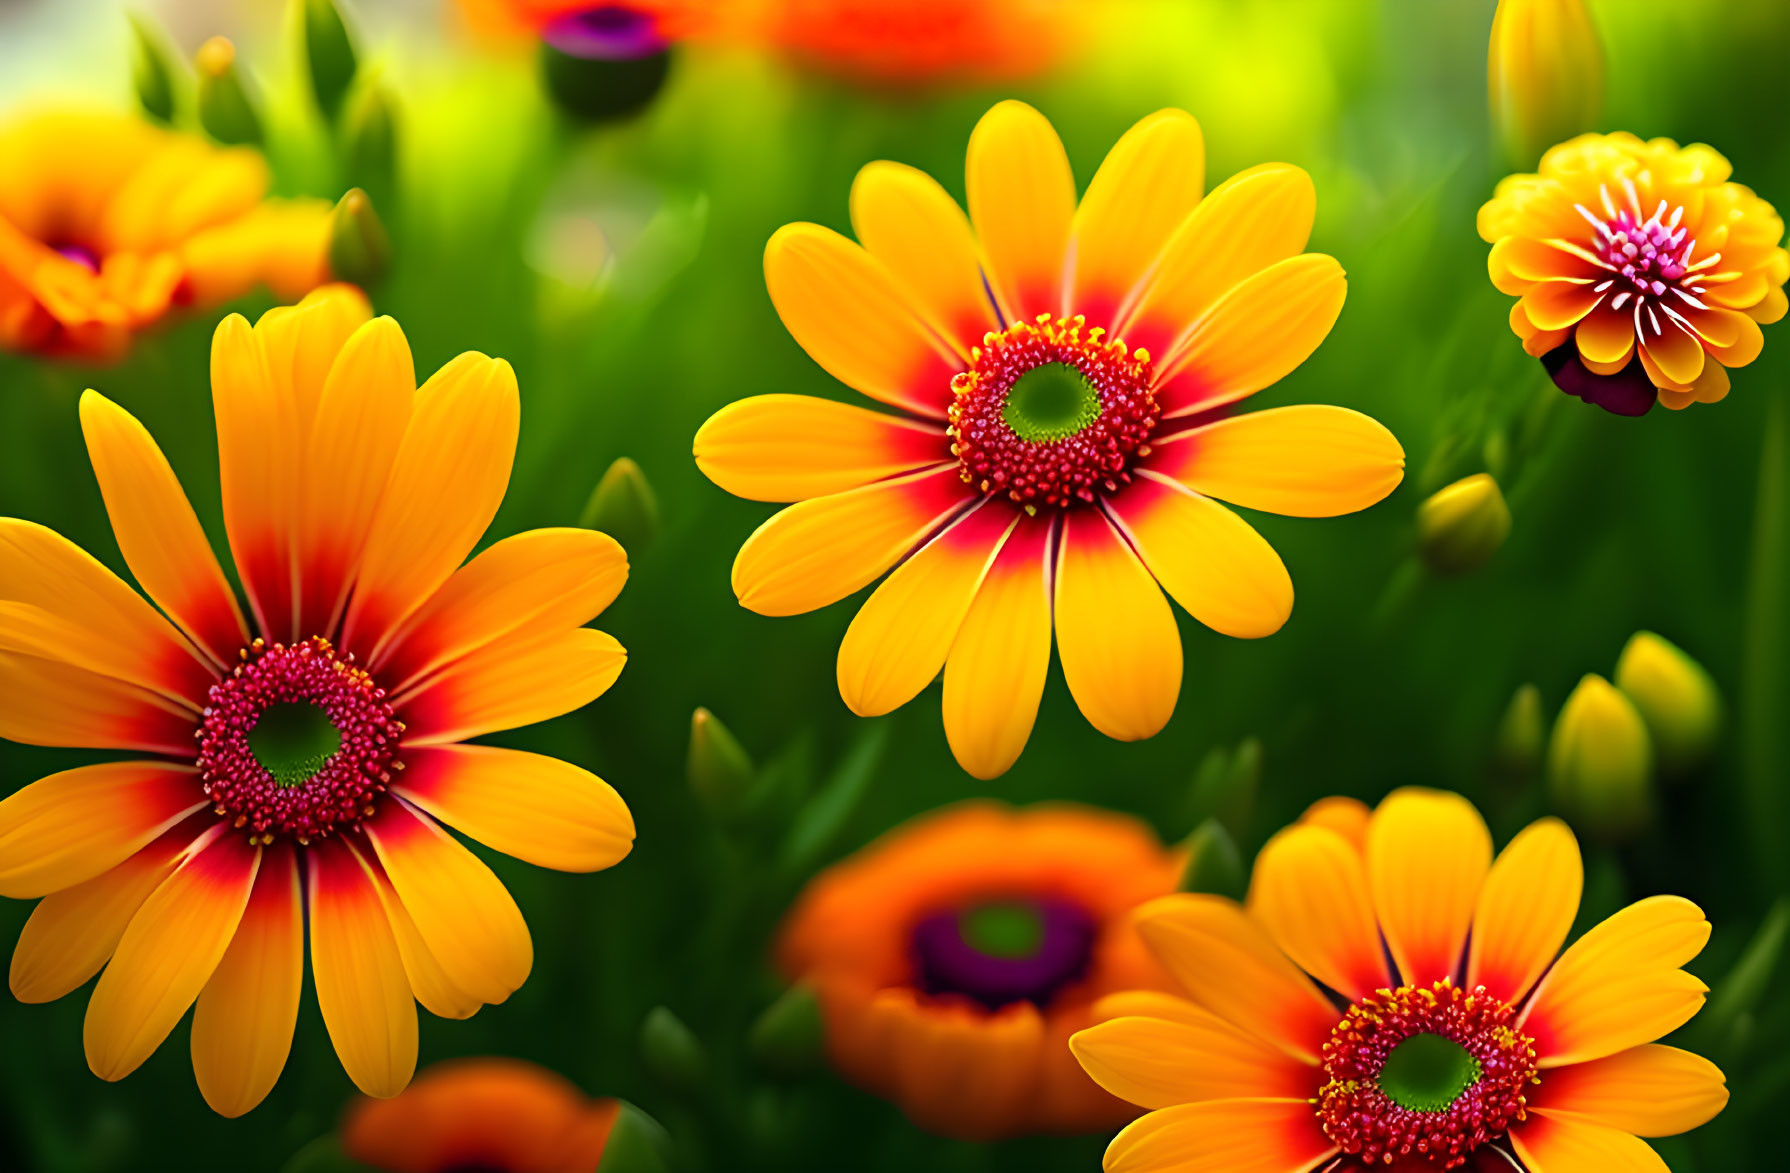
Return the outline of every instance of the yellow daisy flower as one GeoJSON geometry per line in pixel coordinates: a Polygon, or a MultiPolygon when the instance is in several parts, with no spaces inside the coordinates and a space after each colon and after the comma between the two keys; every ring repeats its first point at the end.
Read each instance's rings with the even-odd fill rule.
{"type": "Polygon", "coordinates": [[[858,612],[839,651],[839,690],[854,713],[880,715],[910,700],[944,669],[944,726],[957,760],[976,777],[998,776],[1018,758],[1034,722],[1054,638],[1069,687],[1081,710],[1101,732],[1126,741],[1152,736],[1169,721],[1181,687],[1182,647],[1163,589],[1205,625],[1247,639],[1276,632],[1291,614],[1292,582],[1274,549],[1223,503],[1304,517],[1344,514],[1378,502],[1402,479],[1403,451],[1384,426],[1338,406],[1296,406],[1219,419],[1228,407],[1293,371],[1325,338],[1344,302],[1345,276],[1334,258],[1304,252],[1316,201],[1308,175],[1277,163],[1240,173],[1203,198],[1204,150],[1198,123],[1172,108],[1144,118],[1115,145],[1078,204],[1066,152],[1045,117],[1013,100],[989,110],[971,136],[967,162],[968,218],[929,175],[893,162],[873,162],[857,175],[850,202],[859,244],[815,224],[790,224],[773,235],[764,258],[769,294],[792,337],[830,374],[899,415],[798,395],[758,395],[718,411],[695,436],[696,462],[721,488],[756,501],[797,502],[760,526],[736,558],[732,583],[742,605],[765,615],[795,615],[839,600],[896,568],[858,612]]]}
{"type": "Polygon", "coordinates": [[[1404,1173],[1458,1168],[1566,1173],[1667,1170],[1643,1137],[1668,1136],[1700,1126],[1719,1112],[1729,1098],[1721,1071],[1702,1057],[1653,1042],[1688,1022],[1704,1004],[1707,987],[1681,968],[1702,950],[1711,928],[1695,904],[1670,895],[1643,900],[1611,916],[1561,952],[1578,910],[1584,876],[1577,842],[1562,822],[1543,818],[1516,836],[1494,860],[1490,834],[1476,810],[1459,795],[1405,788],[1371,812],[1351,800],[1327,800],[1269,842],[1256,861],[1246,908],[1219,897],[1177,894],[1146,905],[1137,916],[1143,940],[1186,990],[1186,999],[1149,992],[1112,995],[1096,1011],[1109,1020],[1073,1036],[1071,1046],[1086,1071],[1106,1089],[1151,1111],[1118,1135],[1105,1154],[1108,1173],[1308,1173],[1388,1168],[1404,1173]]]}
{"type": "Polygon", "coordinates": [[[1664,137],[1645,142],[1628,133],[1582,135],[1547,151],[1537,173],[1508,176],[1478,213],[1478,233],[1493,246],[1488,260],[1492,281],[1499,291],[1520,297],[1509,318],[1527,353],[1541,357],[1559,388],[1620,415],[1643,415],[1656,401],[1672,409],[1723,399],[1730,389],[1729,369],[1752,363],[1764,346],[1760,325],[1779,321],[1790,305],[1782,287],[1790,274],[1790,255],[1780,245],[1785,225],[1771,205],[1729,178],[1732,168],[1722,155],[1702,144],[1682,148],[1664,137]]]}
{"type": "Polygon", "coordinates": [[[612,637],[584,626],[614,598],[628,575],[624,552],[606,535],[582,529],[538,529],[500,540],[461,566],[491,521],[508,483],[520,421],[517,382],[507,362],[463,353],[417,388],[405,335],[352,288],[331,285],[250,325],[232,314],[214,335],[212,374],[226,532],[248,607],[239,604],[175,475],[146,430],[126,411],[90,390],[79,408],[87,445],[121,553],[149,601],[68,539],[31,522],[0,518],[0,735],[17,742],[121,751],[129,759],[67,770],[27,786],[0,803],[0,896],[40,899],[12,955],[10,989],[27,1003],[60,998],[102,970],[85,1015],[85,1051],[94,1074],[117,1081],[143,1063],[193,1004],[192,1055],[199,1088],[214,1110],[237,1116],[264,1098],[284,1066],[297,1016],[307,925],[314,987],[325,1025],[348,1074],[368,1095],[393,1096],[409,1082],[417,1056],[416,1001],[435,1014],[462,1018],[518,989],[533,964],[530,932],[498,878],[441,824],[533,864],[578,872],[608,867],[629,852],[634,830],[626,805],[604,781],[565,761],[462,741],[558,716],[598,697],[620,673],[626,654],[612,637]]]}
{"type": "Polygon", "coordinates": [[[283,299],[293,300],[328,280],[329,204],[321,200],[266,200],[270,177],[265,159],[250,147],[220,148],[194,135],[172,132],[123,114],[55,109],[0,125],[0,348],[91,360],[115,359],[125,353],[133,334],[178,307],[216,305],[265,284],[283,299]]]}

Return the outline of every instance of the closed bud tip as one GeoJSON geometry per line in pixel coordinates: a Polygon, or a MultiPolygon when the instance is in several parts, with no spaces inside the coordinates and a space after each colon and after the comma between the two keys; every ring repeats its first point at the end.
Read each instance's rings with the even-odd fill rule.
{"type": "Polygon", "coordinates": [[[1609,841],[1627,840],[1640,832],[1652,816],[1653,751],[1646,724],[1631,700],[1599,675],[1586,675],[1568,698],[1556,720],[1547,754],[1548,782],[1553,801],[1570,822],[1586,834],[1609,841]]]}
{"type": "Polygon", "coordinates": [[[1545,718],[1539,689],[1534,684],[1524,684],[1514,693],[1499,723],[1493,749],[1493,765],[1497,772],[1511,779],[1527,778],[1537,770],[1541,762],[1546,734],[1545,718]]]}
{"type": "Polygon", "coordinates": [[[1681,775],[1708,761],[1719,743],[1724,721],[1723,704],[1715,683],[1704,668],[1672,643],[1653,633],[1641,630],[1631,637],[1620,656],[1614,675],[1615,684],[1633,703],[1648,727],[1661,771],[1668,775],[1681,775]]]}
{"type": "Polygon", "coordinates": [[[1595,26],[1583,0],[1500,0],[1493,20],[1488,57],[1489,100],[1496,129],[1510,164],[1526,170],[1533,168],[1547,147],[1597,127],[1604,99],[1604,55],[1595,26]]]}
{"type": "Polygon", "coordinates": [[[303,15],[300,24],[311,87],[319,108],[328,116],[334,117],[355,77],[357,61],[352,41],[342,17],[333,0],[300,0],[303,15]]]}
{"type": "Polygon", "coordinates": [[[656,496],[643,471],[631,458],[623,457],[614,461],[605,472],[586,503],[579,522],[582,527],[600,530],[615,538],[629,554],[637,554],[650,544],[658,529],[659,511],[656,496]]]}
{"type": "Polygon", "coordinates": [[[1417,522],[1419,553],[1428,569],[1440,575],[1460,575],[1470,573],[1485,565],[1498,551],[1510,532],[1512,521],[1509,509],[1494,477],[1482,472],[1455,482],[1434,493],[1418,507],[1417,522]]]}
{"type": "Polygon", "coordinates": [[[171,122],[175,111],[174,84],[175,69],[173,58],[166,50],[164,38],[144,17],[132,12],[128,18],[133,31],[132,70],[133,87],[141,107],[149,116],[163,123],[171,122]]]}
{"type": "Polygon", "coordinates": [[[386,201],[395,188],[398,125],[396,107],[389,91],[381,84],[364,84],[348,106],[343,125],[343,154],[348,176],[357,186],[373,191],[386,201]]]}
{"type": "Polygon", "coordinates": [[[1244,895],[1246,882],[1241,854],[1234,840],[1216,818],[1203,822],[1181,845],[1186,858],[1179,886],[1180,891],[1221,895],[1241,900],[1244,895]]]}
{"type": "Polygon", "coordinates": [[[214,139],[227,144],[259,144],[263,139],[261,120],[243,84],[236,65],[236,51],[232,42],[223,36],[213,36],[201,46],[194,58],[198,77],[197,101],[200,123],[214,139]]]}
{"type": "Polygon", "coordinates": [[[725,818],[737,814],[743,806],[754,777],[754,769],[748,754],[724,724],[707,709],[698,707],[693,713],[687,760],[688,783],[712,814],[725,818]]]}
{"type": "Polygon", "coordinates": [[[761,1013],[749,1030],[748,1045],[755,1060],[770,1072],[785,1077],[801,1076],[818,1067],[824,1054],[825,1030],[819,1002],[813,990],[803,984],[789,989],[761,1013]]]}
{"type": "Polygon", "coordinates": [[[668,1008],[658,1005],[645,1016],[640,1029],[639,1046],[646,1069],[670,1090],[686,1097],[693,1096],[703,1088],[707,1078],[707,1056],[701,1043],[685,1024],[668,1008]]]}
{"type": "Polygon", "coordinates": [[[392,252],[390,239],[369,198],[363,190],[357,188],[348,190],[338,202],[332,214],[329,253],[331,272],[336,279],[349,282],[366,289],[376,286],[389,270],[392,252]]]}

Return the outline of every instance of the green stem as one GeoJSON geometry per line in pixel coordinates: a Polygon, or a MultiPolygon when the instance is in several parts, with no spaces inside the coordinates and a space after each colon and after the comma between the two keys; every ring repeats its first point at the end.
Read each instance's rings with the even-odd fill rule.
{"type": "Polygon", "coordinates": [[[1787,768],[1790,764],[1789,728],[1784,719],[1790,697],[1790,543],[1790,407],[1781,391],[1769,400],[1763,434],[1745,615],[1741,700],[1742,786],[1760,876],[1769,891],[1790,891],[1790,856],[1782,852],[1787,768]]]}

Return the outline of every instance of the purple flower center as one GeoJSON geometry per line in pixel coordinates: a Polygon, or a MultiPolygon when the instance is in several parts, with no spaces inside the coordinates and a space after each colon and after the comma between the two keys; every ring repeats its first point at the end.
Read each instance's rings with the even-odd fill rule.
{"type": "Polygon", "coordinates": [[[668,46],[651,15],[623,5],[610,4],[597,6],[570,13],[553,21],[543,32],[543,38],[549,45],[565,54],[582,59],[612,61],[644,58],[664,51],[668,46]]]}
{"type": "Polygon", "coordinates": [[[1082,978],[1088,969],[1096,936],[1096,924],[1085,910],[1069,902],[1048,898],[993,899],[927,916],[914,929],[911,945],[919,986],[931,995],[957,994],[993,1010],[1022,1000],[1045,1007],[1062,988],[1082,978]]]}
{"type": "Polygon", "coordinates": [[[96,252],[77,244],[52,245],[53,250],[61,256],[82,266],[95,273],[100,270],[100,262],[96,252]]]}

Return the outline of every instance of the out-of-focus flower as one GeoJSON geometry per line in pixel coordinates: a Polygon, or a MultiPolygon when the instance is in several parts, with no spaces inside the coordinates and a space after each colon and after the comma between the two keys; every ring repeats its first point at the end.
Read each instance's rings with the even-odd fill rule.
{"type": "Polygon", "coordinates": [[[1729,178],[1730,163],[1712,148],[1621,134],[1583,135],[1548,150],[1537,173],[1508,176],[1478,213],[1478,233],[1491,244],[1490,275],[1498,290],[1520,297],[1509,320],[1529,353],[1541,358],[1560,389],[1620,415],[1643,415],[1656,400],[1671,409],[1723,399],[1730,387],[1729,370],[1755,360],[1764,345],[1760,326],[1784,317],[1790,256],[1779,244],[1785,226],[1772,206],[1729,178]]]}
{"type": "Polygon", "coordinates": [[[622,1106],[614,1099],[592,1099],[558,1074],[522,1060],[495,1057],[452,1060],[428,1067],[409,1088],[390,1100],[361,1100],[347,1111],[340,1132],[343,1150],[351,1159],[387,1173],[453,1173],[458,1170],[488,1170],[494,1173],[596,1173],[622,1106]]]}
{"type": "Polygon", "coordinates": [[[1499,723],[1493,749],[1493,764],[1498,771],[1510,777],[1526,777],[1533,774],[1541,763],[1547,735],[1547,728],[1539,690],[1534,684],[1524,684],[1516,690],[1499,723]]]}
{"type": "Polygon", "coordinates": [[[1632,836],[1645,826],[1651,816],[1654,755],[1647,726],[1633,702],[1601,676],[1588,673],[1569,696],[1555,722],[1548,749],[1548,782],[1556,807],[1583,830],[1601,838],[1619,840],[1632,836]]]}
{"type": "Polygon", "coordinates": [[[1664,1169],[1640,1136],[1668,1136],[1697,1127],[1717,1114],[1729,1098],[1721,1071],[1697,1055],[1651,1042],[1691,1020],[1705,1000],[1705,984],[1680,968],[1701,952],[1711,929],[1700,908],[1676,896],[1652,897],[1614,914],[1561,953],[1579,906],[1584,877],[1578,845],[1563,823],[1545,818],[1520,833],[1494,861],[1490,834],[1472,805],[1454,794],[1402,789],[1379,804],[1359,844],[1325,826],[1304,821],[1276,835],[1257,858],[1247,909],[1220,897],[1178,894],[1151,903],[1137,913],[1140,935],[1188,995],[1127,994],[1102,1001],[1102,1023],[1076,1035],[1070,1045],[1088,1073],[1106,1089],[1151,1111],[1115,1137],[1104,1158],[1108,1173],[1178,1168],[1472,1170],[1664,1169]],[[1326,989],[1350,1003],[1340,1014],[1326,989]]]}
{"type": "Polygon", "coordinates": [[[1604,58],[1596,28],[1582,0],[1499,0],[1492,24],[1488,63],[1490,108],[1508,157],[1517,165],[1530,166],[1549,145],[1594,129],[1602,110],[1604,91],[1604,58]]]}
{"type": "Polygon", "coordinates": [[[1682,773],[1706,761],[1718,744],[1723,724],[1723,707],[1720,694],[1708,672],[1679,648],[1652,632],[1642,631],[1631,637],[1619,658],[1614,677],[1615,686],[1632,701],[1648,727],[1660,767],[1666,773],[1682,773]]]}
{"type": "Polygon", "coordinates": [[[833,603],[895,569],[858,612],[839,651],[839,690],[854,713],[881,715],[909,701],[944,669],[944,727],[957,760],[976,777],[995,777],[1016,761],[1032,729],[1054,639],[1069,687],[1084,715],[1105,734],[1126,741],[1152,736],[1170,720],[1181,687],[1182,647],[1164,589],[1197,619],[1223,634],[1252,639],[1278,631],[1292,611],[1292,582],[1274,549],[1223,502],[1294,516],[1336,516],[1380,501],[1403,477],[1403,449],[1380,423],[1338,406],[1291,406],[1218,420],[1217,414],[1293,371],[1325,338],[1343,305],[1346,279],[1334,258],[1305,252],[1316,196],[1304,171],[1275,163],[1240,173],[1205,197],[1202,133],[1190,115],[1167,109],[1141,120],[1110,152],[1079,204],[1064,148],[1046,118],[1012,100],[984,115],[968,146],[968,219],[939,184],[915,168],[879,161],[860,170],[850,201],[860,245],[816,224],[788,224],[770,239],[764,262],[770,297],[794,339],[830,374],[899,415],[801,395],[757,395],[717,411],[695,436],[696,463],[718,486],[748,499],[798,503],[770,518],[740,549],[732,574],[741,605],[765,615],[793,615],[833,603]]]}
{"type": "Polygon", "coordinates": [[[1512,522],[1509,508],[1495,479],[1488,473],[1479,473],[1455,482],[1436,492],[1420,504],[1417,515],[1418,549],[1425,564],[1437,574],[1458,575],[1474,572],[1491,560],[1508,536],[1512,522]]]}
{"type": "Polygon", "coordinates": [[[182,306],[210,306],[266,285],[280,298],[295,299],[328,280],[329,204],[322,200],[265,200],[270,175],[263,157],[248,148],[220,149],[194,136],[170,132],[123,114],[56,110],[22,118],[0,127],[0,347],[89,360],[115,360],[126,351],[135,332],[182,306]]]}
{"type": "Polygon", "coordinates": [[[226,144],[240,145],[261,143],[263,136],[261,119],[243,84],[236,66],[236,51],[232,42],[223,36],[213,36],[201,46],[194,58],[198,81],[197,102],[200,123],[211,136],[226,144]]]}
{"type": "Polygon", "coordinates": [[[456,1019],[508,998],[532,968],[533,944],[518,907],[492,871],[441,826],[445,823],[494,849],[546,867],[585,872],[613,865],[630,850],[634,824],[620,796],[595,775],[551,757],[461,742],[568,713],[603,693],[626,657],[613,637],[585,626],[622,589],[628,565],[613,539],[586,529],[538,529],[498,541],[463,566],[505,495],[519,427],[519,389],[508,363],[467,352],[417,388],[405,335],[351,287],[329,286],[250,325],[234,314],[217,328],[211,362],[225,528],[248,605],[241,607],[174,473],[146,430],[129,414],[91,390],[80,403],[83,432],[121,553],[148,600],[80,548],[39,524],[0,519],[0,736],[27,744],[117,750],[126,759],[69,770],[30,784],[0,803],[0,896],[39,899],[12,957],[10,988],[24,1002],[58,999],[99,973],[83,1035],[91,1070],[110,1081],[136,1070],[194,1003],[192,1054],[199,1089],[215,1110],[234,1117],[264,1098],[284,1066],[300,1002],[306,925],[316,1000],[343,1067],[365,1093],[390,1097],[409,1082],[417,1053],[416,1005],[456,1019]]]}
{"type": "Polygon", "coordinates": [[[825,1020],[828,1052],[836,1068],[852,1082],[899,1105],[919,1127],[949,1136],[982,1140],[1037,1133],[1074,1134],[1114,1127],[1134,1114],[1083,1078],[1064,1045],[1070,1034],[1090,1023],[1094,1000],[1116,990],[1160,986],[1165,979],[1145,954],[1127,920],[1136,905],[1174,890],[1181,862],[1135,819],[1089,809],[1061,806],[1015,809],[975,801],[914,820],[817,877],[803,893],[782,930],[777,956],[786,975],[815,989],[825,1020]]]}

